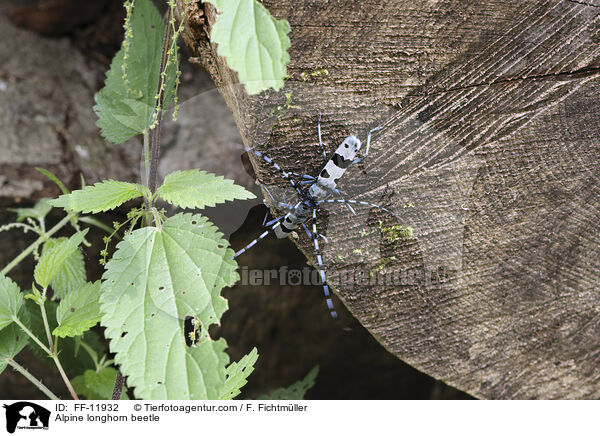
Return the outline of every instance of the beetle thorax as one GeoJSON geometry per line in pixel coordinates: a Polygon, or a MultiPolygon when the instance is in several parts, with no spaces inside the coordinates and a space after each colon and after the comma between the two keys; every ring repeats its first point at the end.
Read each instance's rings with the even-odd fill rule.
{"type": "Polygon", "coordinates": [[[315,183],[310,186],[308,193],[309,196],[313,199],[315,203],[317,202],[325,199],[331,195],[329,190],[325,189],[318,184],[319,183],[315,183]]]}

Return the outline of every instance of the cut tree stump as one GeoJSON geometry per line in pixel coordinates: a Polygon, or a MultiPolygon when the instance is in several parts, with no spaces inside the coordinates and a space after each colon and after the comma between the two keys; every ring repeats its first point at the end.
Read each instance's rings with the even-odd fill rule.
{"type": "MultiPolygon", "coordinates": [[[[323,164],[317,149],[317,114],[321,110],[324,144],[330,154],[349,133],[365,141],[367,130],[382,124],[383,129],[375,134],[369,157],[359,165],[350,166],[339,185],[349,198],[369,201],[394,210],[399,220],[372,208],[356,208],[357,217],[338,203],[319,210],[318,226],[329,242],[323,245],[324,261],[331,286],[360,322],[394,355],[427,373],[479,398],[600,398],[600,184],[600,107],[597,96],[600,89],[600,1],[459,1],[421,2],[376,0],[363,3],[349,0],[321,1],[266,0],[262,2],[275,17],[290,21],[291,60],[284,90],[248,97],[207,38],[217,13],[210,4],[191,2],[184,38],[196,61],[208,70],[228,102],[246,144],[270,155],[285,170],[316,175],[323,164]],[[413,227],[413,237],[393,238],[388,230],[393,224],[413,227]]],[[[261,160],[254,160],[257,176],[278,196],[288,184],[261,160]]],[[[297,242],[312,264],[316,263],[312,243],[302,234],[297,242]]]]}

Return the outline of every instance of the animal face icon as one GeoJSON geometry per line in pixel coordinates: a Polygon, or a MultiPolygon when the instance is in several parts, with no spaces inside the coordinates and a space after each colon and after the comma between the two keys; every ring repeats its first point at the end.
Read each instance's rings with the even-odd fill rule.
{"type": "Polygon", "coordinates": [[[49,425],[50,411],[34,403],[23,401],[8,405],[4,405],[6,417],[6,428],[8,432],[12,434],[18,426],[21,427],[29,427],[48,428],[49,425]]]}

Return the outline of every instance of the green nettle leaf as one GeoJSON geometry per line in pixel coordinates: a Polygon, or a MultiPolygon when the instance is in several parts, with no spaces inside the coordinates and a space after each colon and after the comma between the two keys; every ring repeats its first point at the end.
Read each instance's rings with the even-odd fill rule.
{"type": "Polygon", "coordinates": [[[28,336],[14,323],[0,331],[0,373],[2,373],[8,364],[7,360],[12,359],[24,348],[28,341],[28,336]]]}
{"type": "MultiPolygon", "coordinates": [[[[106,139],[118,145],[149,128],[153,123],[153,118],[156,92],[158,87],[162,45],[165,28],[165,22],[150,0],[136,0],[131,22],[133,30],[126,67],[128,83],[123,80],[123,68],[125,51],[123,47],[114,57],[110,68],[106,75],[105,87],[95,95],[96,106],[94,108],[99,118],[97,123],[106,139]]],[[[172,99],[176,75],[177,60],[167,67],[164,94],[165,109],[172,99]]]]}
{"type": "Polygon", "coordinates": [[[166,176],[163,184],[157,190],[156,195],[171,204],[183,208],[191,208],[200,209],[208,206],[212,207],[219,203],[239,199],[252,199],[256,196],[231,180],[203,171],[196,169],[184,171],[175,171],[166,176]]]}
{"type": "Polygon", "coordinates": [[[37,283],[44,288],[47,288],[58,273],[63,269],[64,265],[78,248],[88,230],[88,228],[75,234],[68,239],[58,241],[51,247],[43,251],[42,255],[34,270],[34,277],[37,283]]]}
{"type": "MultiPolygon", "coordinates": [[[[83,335],[74,338],[66,337],[58,340],[58,348],[60,361],[65,371],[69,374],[81,374],[88,369],[95,368],[96,365],[93,359],[82,344],[83,342],[98,356],[103,356],[106,352],[106,346],[101,342],[98,334],[92,330],[88,330],[83,335]]],[[[40,307],[33,301],[27,299],[24,309],[19,313],[19,317],[32,332],[39,338],[46,338],[46,333],[40,311],[40,307]]],[[[51,331],[58,327],[56,319],[56,315],[58,304],[52,301],[46,301],[45,306],[49,327],[51,331]]],[[[51,366],[55,366],[51,358],[33,341],[28,342],[29,347],[40,360],[51,366]]]]}
{"type": "Polygon", "coordinates": [[[13,322],[13,318],[17,316],[21,307],[23,304],[23,295],[17,284],[7,277],[1,274],[0,275],[0,330],[2,330],[13,322]]]}
{"type": "MultiPolygon", "coordinates": [[[[84,258],[80,250],[75,250],[64,262],[60,269],[53,278],[50,283],[55,293],[55,295],[62,299],[71,292],[84,286],[86,282],[86,274],[84,258]]],[[[53,248],[55,244],[65,242],[68,238],[63,237],[59,238],[52,238],[45,242],[42,253],[53,248]]]]}
{"type": "MultiPolygon", "coordinates": [[[[86,370],[83,374],[72,379],[71,383],[77,393],[84,396],[89,400],[111,400],[117,372],[115,368],[109,367],[101,369],[97,372],[93,370],[86,370]]],[[[123,393],[122,398],[126,400],[129,399],[126,393],[123,393]]]]}
{"type": "Polygon", "coordinates": [[[35,167],[36,170],[43,174],[53,182],[54,182],[64,195],[65,194],[69,194],[70,192],[66,187],[62,181],[54,174],[48,170],[45,169],[40,167],[35,167]]]}
{"type": "Polygon", "coordinates": [[[258,358],[258,353],[256,348],[254,348],[249,354],[245,356],[238,362],[231,363],[226,370],[226,381],[219,399],[222,400],[228,400],[234,398],[241,393],[239,389],[247,383],[247,378],[254,369],[254,365],[258,358]]]}
{"type": "Polygon", "coordinates": [[[53,206],[60,207],[70,211],[90,213],[96,213],[114,209],[129,200],[143,196],[144,188],[141,184],[110,180],[106,180],[73,192],[59,197],[51,202],[53,206]]]}
{"type": "Polygon", "coordinates": [[[88,283],[83,287],[76,290],[66,296],[60,303],[56,312],[56,317],[58,324],[58,328],[54,329],[53,334],[60,337],[73,337],[81,335],[99,322],[101,318],[99,302],[100,292],[100,281],[92,283],[88,283]]]}
{"type": "Polygon", "coordinates": [[[49,213],[53,206],[50,204],[51,198],[42,198],[31,208],[25,208],[7,209],[10,211],[17,213],[17,222],[20,222],[27,218],[32,218],[40,220],[44,218],[49,213]]]}
{"type": "Polygon", "coordinates": [[[106,336],[111,339],[110,347],[121,370],[128,378],[128,384],[135,388],[136,397],[146,399],[218,399],[222,393],[227,376],[226,367],[230,359],[224,351],[226,344],[223,339],[216,341],[211,340],[207,332],[210,325],[217,323],[227,307],[227,301],[219,294],[222,288],[234,284],[238,279],[233,253],[217,228],[202,215],[178,214],[166,220],[160,228],[148,227],[136,230],[119,243],[113,257],[108,263],[103,277],[101,301],[102,325],[106,327],[106,336]],[[191,316],[201,324],[201,337],[198,344],[190,347],[185,344],[184,320],[191,316]]]}
{"type": "Polygon", "coordinates": [[[316,366],[311,369],[311,370],[303,379],[293,384],[286,388],[281,388],[277,389],[270,394],[259,397],[258,400],[302,400],[309,389],[313,387],[320,368],[316,366]]]}
{"type": "Polygon", "coordinates": [[[288,34],[291,28],[286,20],[275,20],[262,5],[255,0],[203,0],[213,4],[221,13],[217,18],[211,34],[211,40],[217,44],[218,54],[225,57],[229,67],[238,73],[240,82],[244,84],[248,94],[255,94],[269,88],[280,89],[283,85],[283,81],[286,74],[286,66],[289,61],[288,50],[290,46],[288,34]]]}

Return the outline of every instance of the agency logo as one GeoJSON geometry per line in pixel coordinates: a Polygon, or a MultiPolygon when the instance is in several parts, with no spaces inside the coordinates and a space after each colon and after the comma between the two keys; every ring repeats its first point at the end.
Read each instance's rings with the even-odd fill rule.
{"type": "Polygon", "coordinates": [[[9,433],[14,433],[16,429],[48,429],[50,416],[51,412],[43,407],[31,402],[22,401],[8,405],[4,405],[6,417],[6,428],[9,433]]]}

